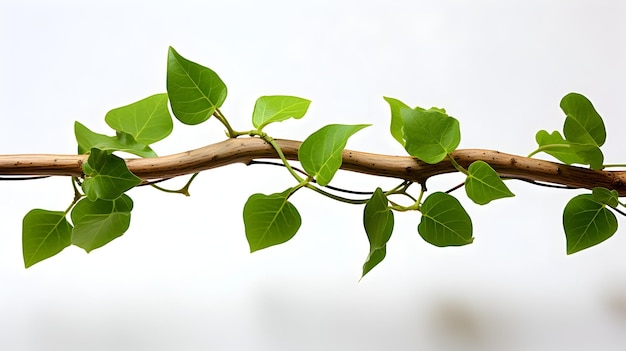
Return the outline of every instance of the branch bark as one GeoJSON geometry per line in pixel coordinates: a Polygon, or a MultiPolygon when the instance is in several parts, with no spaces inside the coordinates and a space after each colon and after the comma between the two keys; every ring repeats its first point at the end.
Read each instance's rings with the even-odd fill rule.
{"type": "MultiPolygon", "coordinates": [[[[458,163],[467,168],[473,161],[482,160],[491,165],[500,176],[523,179],[578,188],[587,188],[602,187],[616,190],[620,196],[626,196],[626,171],[599,171],[489,150],[473,149],[456,150],[452,155],[458,163]]],[[[259,138],[238,138],[230,139],[193,150],[171,155],[154,158],[132,158],[126,160],[129,170],[145,181],[179,176],[203,171],[236,163],[246,164],[255,159],[274,159],[279,158],[272,147],[259,138]]],[[[424,184],[429,177],[456,171],[448,159],[436,164],[428,164],[409,156],[396,156],[368,153],[344,149],[341,169],[372,175],[402,179],[424,184]]],[[[20,154],[13,155],[0,155],[0,175],[15,175],[82,176],[82,165],[87,159],[88,155],[20,154]]],[[[276,139],[287,160],[297,160],[300,141],[276,139]]]]}

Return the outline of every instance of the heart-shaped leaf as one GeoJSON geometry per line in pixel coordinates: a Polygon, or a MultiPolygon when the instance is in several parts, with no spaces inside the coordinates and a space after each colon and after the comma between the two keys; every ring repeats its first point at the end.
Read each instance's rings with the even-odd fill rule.
{"type": "Polygon", "coordinates": [[[108,112],[105,117],[106,123],[112,128],[117,131],[126,133],[132,136],[137,143],[148,145],[158,141],[168,136],[171,132],[173,128],[172,118],[171,118],[168,107],[168,98],[167,94],[157,94],[126,106],[114,109],[108,112]]]}
{"type": "Polygon", "coordinates": [[[377,188],[365,207],[363,220],[365,229],[370,245],[370,250],[363,268],[362,276],[364,276],[373,268],[384,259],[386,252],[386,245],[391,236],[394,225],[394,216],[388,205],[387,198],[380,188],[377,188]]]}
{"type": "Polygon", "coordinates": [[[83,125],[76,121],[74,127],[75,135],[78,145],[78,154],[87,154],[93,147],[105,151],[120,151],[130,153],[142,157],[156,157],[157,155],[149,146],[142,144],[136,142],[131,135],[121,132],[117,132],[117,137],[111,137],[93,132],[83,125]]]}
{"type": "Polygon", "coordinates": [[[459,246],[469,244],[473,242],[472,231],[472,224],[471,219],[458,200],[449,194],[441,192],[435,192],[426,198],[421,207],[422,216],[420,224],[418,226],[418,232],[424,240],[436,246],[459,246]]]}
{"type": "Polygon", "coordinates": [[[615,190],[610,190],[605,188],[597,187],[592,189],[592,194],[595,200],[600,203],[615,208],[619,205],[619,193],[615,190]]]}
{"type": "Polygon", "coordinates": [[[411,108],[400,100],[389,97],[384,97],[385,101],[387,101],[391,110],[391,120],[390,131],[393,137],[404,147],[406,143],[404,133],[404,129],[405,121],[415,117],[413,110],[422,112],[427,111],[434,111],[446,114],[446,110],[442,108],[432,107],[427,110],[420,107],[411,108]]]}
{"type": "Polygon", "coordinates": [[[583,95],[576,93],[570,93],[563,97],[560,104],[561,108],[566,113],[566,118],[563,129],[565,137],[568,141],[578,144],[600,146],[604,144],[606,137],[606,133],[605,126],[602,119],[595,109],[590,101],[583,95]]]}
{"type": "Polygon", "coordinates": [[[93,148],[87,161],[83,166],[83,171],[86,177],[82,185],[83,190],[89,200],[94,201],[97,199],[114,200],[122,195],[126,191],[141,183],[141,179],[137,177],[129,171],[124,160],[112,154],[93,148]]]}
{"type": "Polygon", "coordinates": [[[390,106],[391,112],[391,118],[390,131],[392,135],[404,148],[405,142],[403,134],[404,119],[403,114],[409,113],[410,115],[412,109],[401,101],[394,98],[388,97],[384,97],[385,101],[387,101],[390,106]],[[405,110],[409,110],[409,112],[402,112],[405,110]]]}
{"type": "Polygon", "coordinates": [[[617,220],[614,214],[606,208],[605,204],[598,202],[595,196],[591,194],[581,194],[571,199],[565,207],[563,215],[563,224],[565,232],[567,244],[567,254],[572,254],[598,244],[608,239],[616,232],[618,227],[617,220]]]}
{"type": "Polygon", "coordinates": [[[597,170],[601,170],[604,159],[603,153],[599,147],[594,145],[585,145],[572,143],[572,148],[577,155],[584,160],[583,164],[588,164],[592,169],[597,170]]]}
{"type": "Polygon", "coordinates": [[[554,131],[550,134],[544,130],[540,130],[536,135],[535,139],[539,147],[537,152],[542,151],[554,157],[565,164],[587,164],[585,159],[578,155],[570,143],[564,139],[558,131],[554,131]]]}
{"type": "Polygon", "coordinates": [[[443,160],[447,154],[452,153],[460,143],[460,128],[458,120],[437,109],[424,110],[422,109],[414,109],[410,112],[407,110],[402,110],[404,114],[408,116],[404,119],[403,136],[406,142],[405,148],[409,154],[429,164],[435,164],[443,160]]]}
{"type": "Polygon", "coordinates": [[[72,210],[71,216],[74,227],[72,233],[72,244],[82,248],[89,252],[106,244],[125,233],[130,224],[130,213],[133,207],[133,203],[130,197],[124,194],[113,201],[100,199],[93,201],[86,199],[80,200],[72,210]]]}
{"type": "Polygon", "coordinates": [[[465,184],[465,189],[468,196],[471,200],[480,205],[484,205],[494,200],[506,197],[513,197],[514,195],[508,188],[493,168],[485,162],[480,160],[472,163],[468,169],[468,175],[465,184]]]}
{"type": "Polygon", "coordinates": [[[589,164],[592,169],[601,169],[604,158],[600,148],[604,143],[606,139],[606,130],[602,119],[595,109],[592,104],[585,96],[575,93],[569,93],[562,99],[560,104],[561,108],[566,114],[566,118],[563,129],[566,140],[571,143],[576,154],[585,160],[585,164],[589,164]]]}
{"type": "Polygon", "coordinates": [[[253,113],[252,120],[254,127],[260,130],[268,124],[285,120],[290,118],[301,119],[306,113],[311,101],[302,98],[291,96],[262,96],[256,101],[253,113]]]}
{"type": "Polygon", "coordinates": [[[283,243],[291,239],[297,232],[301,224],[301,218],[295,206],[287,200],[291,192],[291,188],[283,192],[269,195],[257,194],[250,196],[244,207],[243,213],[246,236],[250,247],[250,251],[252,252],[283,243]]]}
{"type": "Polygon", "coordinates": [[[350,136],[369,125],[364,124],[358,125],[350,125],[332,124],[324,127],[307,137],[301,145],[298,152],[298,157],[303,167],[308,174],[316,179],[317,183],[323,186],[327,185],[340,167],[342,162],[342,152],[345,147],[350,136]]]}
{"type": "Polygon", "coordinates": [[[191,125],[202,123],[211,117],[217,108],[221,106],[225,100],[227,95],[227,87],[215,72],[208,68],[186,59],[177,53],[171,46],[168,55],[167,78],[167,89],[172,110],[176,118],[183,123],[191,125]]]}
{"type": "Polygon", "coordinates": [[[71,244],[71,239],[72,227],[67,220],[64,212],[60,211],[51,211],[40,209],[34,209],[27,213],[23,220],[22,235],[22,243],[24,264],[26,268],[55,255],[71,244]]]}

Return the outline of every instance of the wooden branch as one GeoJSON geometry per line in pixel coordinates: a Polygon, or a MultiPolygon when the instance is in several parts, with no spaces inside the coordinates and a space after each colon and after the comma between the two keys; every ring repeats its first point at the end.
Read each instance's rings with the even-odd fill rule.
{"type": "MultiPolygon", "coordinates": [[[[458,163],[467,168],[473,162],[479,160],[487,162],[503,177],[517,178],[578,188],[588,188],[601,187],[617,190],[620,196],[626,196],[626,171],[598,171],[488,150],[472,149],[456,150],[452,155],[458,163]]],[[[145,181],[180,176],[237,163],[248,163],[255,159],[274,159],[279,158],[272,147],[259,138],[237,138],[224,141],[197,149],[176,154],[154,158],[132,158],[126,160],[129,170],[145,181]]],[[[366,174],[407,180],[424,184],[428,178],[437,175],[456,171],[448,159],[432,165],[408,156],[394,156],[344,150],[342,169],[366,174]]],[[[23,175],[82,176],[82,164],[87,160],[87,155],[18,154],[14,155],[0,155],[0,175],[23,175]]],[[[300,141],[275,140],[287,159],[297,160],[300,141]]]]}

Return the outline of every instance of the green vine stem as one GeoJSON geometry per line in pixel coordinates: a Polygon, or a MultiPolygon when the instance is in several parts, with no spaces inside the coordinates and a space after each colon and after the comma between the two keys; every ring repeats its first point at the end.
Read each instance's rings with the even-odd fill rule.
{"type": "Polygon", "coordinates": [[[370,199],[351,199],[340,196],[327,192],[316,186],[310,183],[306,185],[307,188],[312,190],[322,195],[337,201],[350,204],[365,204],[370,199]]]}
{"type": "Polygon", "coordinates": [[[452,155],[448,154],[447,156],[451,163],[454,168],[461,173],[467,176],[469,173],[467,170],[458,163],[456,161],[452,155]]]}
{"type": "Polygon", "coordinates": [[[557,148],[562,149],[570,149],[571,147],[570,145],[564,144],[547,144],[549,145],[544,145],[539,147],[528,155],[527,157],[530,158],[539,153],[544,151],[545,150],[549,150],[557,148]]]}
{"type": "Polygon", "coordinates": [[[64,213],[69,213],[69,212],[78,201],[85,196],[85,195],[81,193],[76,185],[78,181],[78,177],[72,177],[71,180],[74,193],[74,197],[73,200],[69,206],[65,211],[64,213]]]}
{"type": "Polygon", "coordinates": [[[167,189],[159,186],[155,183],[150,184],[152,187],[161,191],[168,193],[175,193],[182,194],[186,196],[190,196],[189,190],[190,186],[193,181],[199,174],[199,172],[195,172],[187,182],[181,189],[175,190],[167,189]]]}
{"type": "Polygon", "coordinates": [[[238,133],[235,131],[233,129],[228,121],[218,108],[216,108],[215,113],[214,111],[213,116],[221,122],[227,130],[227,136],[230,138],[236,138],[238,133]]]}

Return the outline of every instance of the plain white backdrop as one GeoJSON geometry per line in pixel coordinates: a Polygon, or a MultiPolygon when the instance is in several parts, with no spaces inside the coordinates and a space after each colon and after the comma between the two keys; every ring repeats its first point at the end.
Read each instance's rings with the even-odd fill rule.
{"type": "MultiPolygon", "coordinates": [[[[362,228],[362,207],[345,206],[303,191],[292,197],[304,220],[300,231],[289,243],[249,255],[241,212],[249,194],[278,192],[293,184],[286,171],[275,167],[234,165],[201,174],[192,186],[189,199],[144,188],[130,191],[135,203],[130,230],[124,236],[89,254],[74,246],[25,271],[21,255],[21,219],[32,207],[63,211],[74,196],[69,178],[0,183],[0,349],[5,350],[378,350],[538,350],[575,349],[622,350],[626,340],[626,236],[623,228],[603,245],[567,257],[560,215],[568,199],[582,191],[559,191],[511,181],[507,184],[518,196],[481,207],[470,203],[461,190],[455,193],[473,218],[475,243],[466,247],[436,248],[422,241],[416,231],[419,214],[398,214],[385,261],[359,282],[369,243],[362,228]]],[[[103,3],[76,1],[4,1],[0,1],[0,54],[1,153],[76,153],[72,122],[78,120],[96,132],[112,134],[102,119],[107,111],[165,90],[166,55],[169,44],[185,57],[216,70],[230,91],[222,110],[238,130],[250,129],[253,104],[260,95],[289,94],[313,100],[305,119],[268,126],[266,131],[276,137],[300,139],[328,123],[372,123],[348,142],[350,149],[397,155],[405,153],[388,132],[390,113],[382,96],[392,96],[412,105],[443,107],[461,121],[462,148],[484,148],[525,155],[535,149],[534,136],[539,129],[560,130],[564,119],[558,101],[571,90],[587,95],[604,118],[608,132],[605,154],[607,163],[624,163],[626,72],[626,5],[621,1],[336,1],[111,1],[103,3]]],[[[172,137],[153,146],[161,156],[223,140],[222,126],[212,120],[192,128],[176,122],[172,137]]],[[[332,183],[361,191],[396,182],[341,172],[332,183]]],[[[462,180],[457,174],[431,180],[430,190],[446,190],[462,180]]],[[[171,188],[185,183],[174,179],[171,188]]]]}

